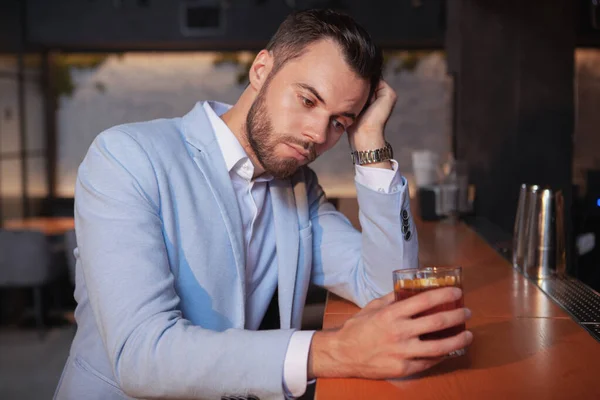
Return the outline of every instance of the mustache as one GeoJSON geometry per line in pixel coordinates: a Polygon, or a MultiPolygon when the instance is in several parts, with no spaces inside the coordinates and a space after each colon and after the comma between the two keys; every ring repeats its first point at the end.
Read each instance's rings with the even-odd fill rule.
{"type": "Polygon", "coordinates": [[[317,157],[316,150],[314,143],[307,141],[302,140],[292,136],[287,136],[282,139],[282,143],[283,142],[291,143],[301,147],[309,153],[308,160],[310,162],[314,161],[317,157]]]}

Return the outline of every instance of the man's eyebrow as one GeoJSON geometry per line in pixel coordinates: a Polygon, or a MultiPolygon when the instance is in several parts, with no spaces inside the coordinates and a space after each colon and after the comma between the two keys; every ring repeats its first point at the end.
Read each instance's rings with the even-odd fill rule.
{"type": "MultiPolygon", "coordinates": [[[[309,91],[324,105],[326,105],[326,103],[324,100],[315,88],[308,84],[302,83],[297,83],[297,86],[309,91]]],[[[352,119],[353,121],[356,120],[356,114],[349,112],[344,112],[340,114],[346,117],[352,119]]]]}
{"type": "Polygon", "coordinates": [[[354,113],[348,112],[345,112],[341,113],[341,115],[351,119],[354,120],[352,121],[356,120],[356,115],[354,113]]]}
{"type": "Polygon", "coordinates": [[[326,103],[316,89],[310,85],[302,83],[298,83],[297,86],[309,91],[324,105],[326,105],[326,103]]]}

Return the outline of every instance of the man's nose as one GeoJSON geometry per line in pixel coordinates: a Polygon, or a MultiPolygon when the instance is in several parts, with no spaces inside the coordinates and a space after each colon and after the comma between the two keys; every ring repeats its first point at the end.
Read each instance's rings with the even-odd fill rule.
{"type": "Polygon", "coordinates": [[[328,119],[326,122],[320,121],[315,121],[308,127],[307,127],[305,131],[311,142],[315,144],[322,144],[326,142],[329,127],[330,123],[328,119]]]}

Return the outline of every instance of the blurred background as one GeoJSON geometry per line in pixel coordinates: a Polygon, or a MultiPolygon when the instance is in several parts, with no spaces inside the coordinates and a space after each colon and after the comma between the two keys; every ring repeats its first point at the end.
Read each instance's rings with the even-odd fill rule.
{"type": "MultiPolygon", "coordinates": [[[[460,159],[468,165],[469,182],[477,189],[470,214],[486,221],[502,232],[511,233],[520,185],[525,182],[551,185],[564,191],[567,207],[569,274],[600,290],[600,255],[592,239],[600,229],[600,8],[595,0],[520,1],[466,0],[373,0],[368,2],[355,0],[0,0],[0,234],[0,337],[0,399],[50,399],[60,375],[74,331],[71,264],[74,184],[78,166],[95,136],[103,130],[121,123],[182,116],[198,101],[211,99],[233,104],[246,86],[248,66],[288,13],[295,9],[330,7],[348,12],[366,27],[385,52],[385,79],[398,92],[398,101],[385,133],[413,193],[417,193],[411,155],[416,151],[431,151],[441,160],[460,159]],[[43,260],[27,258],[31,253],[44,254],[43,260]],[[581,237],[588,238],[581,251],[581,237]]],[[[349,161],[347,141],[343,140],[329,153],[312,164],[328,196],[343,210],[345,199],[354,199],[353,168],[349,161]]],[[[307,327],[318,327],[319,313],[307,323],[307,327]]],[[[355,222],[355,209],[348,216],[355,222]]]]}

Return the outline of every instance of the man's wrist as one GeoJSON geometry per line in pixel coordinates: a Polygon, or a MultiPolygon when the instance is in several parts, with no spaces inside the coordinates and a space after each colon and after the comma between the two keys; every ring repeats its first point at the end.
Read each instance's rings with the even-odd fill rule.
{"type": "Polygon", "coordinates": [[[361,165],[361,167],[376,168],[386,169],[391,170],[393,169],[392,164],[390,160],[386,160],[386,161],[361,165]]]}
{"type": "Polygon", "coordinates": [[[344,346],[337,337],[337,331],[332,330],[328,331],[316,331],[313,337],[310,348],[308,362],[308,379],[324,378],[348,377],[352,376],[351,370],[348,365],[345,365],[341,356],[344,352],[342,348],[344,346]]]}
{"type": "Polygon", "coordinates": [[[366,167],[373,168],[392,169],[392,165],[389,160],[393,158],[393,151],[389,143],[385,141],[383,134],[376,134],[368,135],[364,134],[360,136],[356,134],[350,141],[352,153],[352,157],[354,164],[366,167]]]}
{"type": "Polygon", "coordinates": [[[362,131],[360,135],[357,131],[353,136],[350,141],[353,150],[360,151],[367,151],[379,148],[385,147],[386,143],[385,139],[383,134],[363,134],[362,131]]]}

